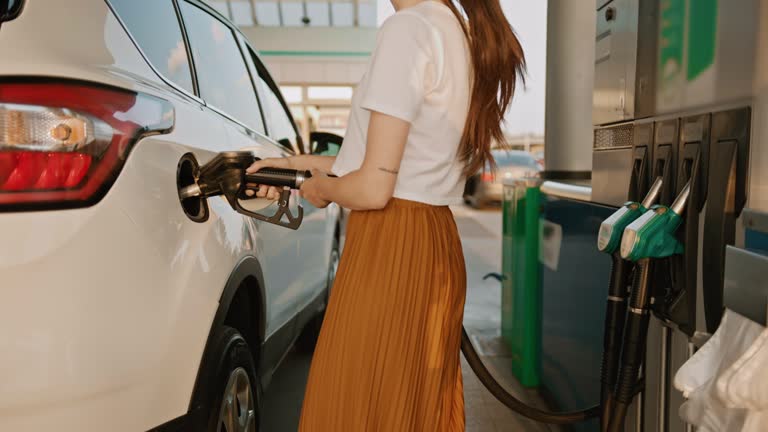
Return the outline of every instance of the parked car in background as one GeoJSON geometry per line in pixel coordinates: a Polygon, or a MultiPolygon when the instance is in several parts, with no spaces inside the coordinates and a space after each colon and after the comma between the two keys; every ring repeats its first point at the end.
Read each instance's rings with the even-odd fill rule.
{"type": "Polygon", "coordinates": [[[195,181],[195,160],[202,165],[220,152],[247,148],[260,157],[279,157],[311,152],[301,140],[280,91],[248,40],[213,8],[198,0],[70,0],[66,1],[27,1],[19,16],[6,17],[0,29],[0,233],[0,431],[230,431],[258,431],[262,390],[281,360],[297,339],[311,349],[339,260],[340,210],[335,204],[321,210],[304,203],[304,223],[297,232],[239,215],[220,197],[182,207],[178,189],[195,181]]]}
{"type": "Polygon", "coordinates": [[[464,202],[473,207],[478,208],[491,204],[499,204],[503,199],[503,180],[508,179],[525,178],[539,175],[541,167],[530,153],[516,150],[493,150],[493,156],[497,165],[497,171],[493,173],[487,165],[484,171],[476,174],[468,179],[465,187],[464,202]]]}

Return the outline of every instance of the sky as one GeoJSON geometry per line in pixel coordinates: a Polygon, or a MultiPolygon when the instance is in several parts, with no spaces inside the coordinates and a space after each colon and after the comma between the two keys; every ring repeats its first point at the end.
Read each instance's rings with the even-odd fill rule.
{"type": "MultiPolygon", "coordinates": [[[[507,18],[516,32],[525,52],[528,68],[525,88],[519,86],[505,121],[507,132],[511,135],[531,134],[544,135],[545,102],[546,41],[547,1],[517,0],[500,0],[507,18]]],[[[389,0],[378,0],[378,17],[380,23],[394,12],[389,0]]]]}

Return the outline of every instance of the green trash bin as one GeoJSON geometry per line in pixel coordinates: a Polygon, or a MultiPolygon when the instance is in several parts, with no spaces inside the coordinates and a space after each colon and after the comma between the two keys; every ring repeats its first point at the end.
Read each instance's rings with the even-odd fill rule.
{"type": "Polygon", "coordinates": [[[512,354],[512,371],[524,387],[536,387],[540,384],[541,368],[541,318],[542,314],[541,275],[539,262],[540,224],[540,179],[517,179],[504,182],[502,265],[503,278],[501,315],[502,335],[512,354]]]}

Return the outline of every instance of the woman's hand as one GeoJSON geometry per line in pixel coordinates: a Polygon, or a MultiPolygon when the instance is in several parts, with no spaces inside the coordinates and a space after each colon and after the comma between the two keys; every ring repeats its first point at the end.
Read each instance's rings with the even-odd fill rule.
{"type": "Polygon", "coordinates": [[[304,181],[300,189],[302,197],[315,207],[318,208],[326,208],[331,202],[327,200],[323,197],[321,183],[328,180],[328,176],[324,173],[317,170],[311,170],[312,177],[304,181]]]}
{"type": "Polygon", "coordinates": [[[264,168],[276,168],[295,169],[293,161],[294,157],[283,157],[281,158],[267,158],[259,160],[255,162],[249,167],[246,170],[247,173],[254,173],[264,168]]]}
{"type": "MultiPolygon", "coordinates": [[[[249,174],[254,173],[264,168],[276,168],[295,169],[291,156],[285,158],[270,158],[262,159],[253,163],[253,164],[245,170],[249,174]]],[[[258,191],[254,195],[252,190],[245,191],[247,195],[259,198],[266,198],[271,200],[275,200],[279,199],[281,191],[278,187],[263,185],[259,185],[258,191]]]]}

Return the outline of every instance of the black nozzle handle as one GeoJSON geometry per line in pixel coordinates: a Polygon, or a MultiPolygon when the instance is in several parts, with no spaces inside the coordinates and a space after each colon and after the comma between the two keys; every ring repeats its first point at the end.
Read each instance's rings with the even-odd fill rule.
{"type": "Polygon", "coordinates": [[[266,185],[278,187],[287,187],[291,189],[299,189],[305,180],[311,177],[310,171],[279,168],[263,168],[257,172],[245,174],[245,183],[249,185],[266,185]]]}
{"type": "MultiPolygon", "coordinates": [[[[249,185],[266,185],[278,187],[287,187],[291,189],[299,189],[304,181],[312,177],[311,171],[307,170],[299,170],[279,168],[264,168],[255,173],[245,174],[244,184],[249,185]]],[[[328,177],[338,177],[328,173],[328,177]]]]}

